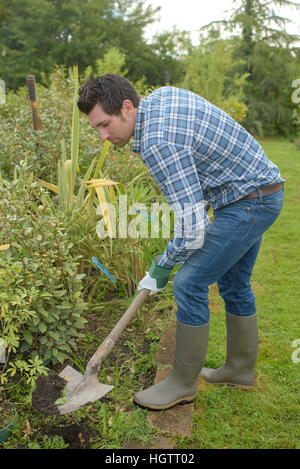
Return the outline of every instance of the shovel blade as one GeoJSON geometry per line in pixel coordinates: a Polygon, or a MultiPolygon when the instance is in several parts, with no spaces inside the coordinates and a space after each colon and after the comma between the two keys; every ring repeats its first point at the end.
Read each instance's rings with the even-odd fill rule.
{"type": "Polygon", "coordinates": [[[59,375],[59,376],[67,380],[67,384],[66,403],[58,406],[59,413],[62,414],[68,413],[76,410],[87,404],[95,402],[104,396],[113,389],[113,386],[103,384],[98,381],[96,374],[90,376],[86,380],[83,374],[75,370],[70,366],[66,366],[59,375]]]}

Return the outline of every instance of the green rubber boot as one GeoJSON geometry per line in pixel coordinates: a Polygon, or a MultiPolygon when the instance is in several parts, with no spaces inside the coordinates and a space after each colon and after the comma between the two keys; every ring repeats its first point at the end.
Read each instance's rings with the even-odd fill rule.
{"type": "Polygon", "coordinates": [[[243,389],[249,389],[253,386],[255,381],[254,374],[254,369],[257,357],[258,339],[258,333],[257,318],[256,314],[249,316],[238,316],[230,313],[226,313],[227,337],[227,355],[225,364],[217,369],[203,368],[200,374],[207,382],[214,384],[225,384],[234,386],[243,389]]]}
{"type": "Polygon", "coordinates": [[[167,378],[145,390],[136,393],[133,398],[134,402],[141,406],[151,409],[158,410],[162,410],[167,409],[177,404],[190,403],[195,399],[198,389],[198,378],[205,359],[208,340],[209,325],[197,326],[193,326],[177,321],[176,330],[176,338],[174,356],[171,373],[167,378]]]}

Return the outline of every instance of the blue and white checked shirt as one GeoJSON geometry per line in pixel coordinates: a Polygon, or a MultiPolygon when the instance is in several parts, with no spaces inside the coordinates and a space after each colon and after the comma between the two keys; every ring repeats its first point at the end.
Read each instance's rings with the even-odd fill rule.
{"type": "Polygon", "coordinates": [[[214,210],[244,197],[258,187],[284,182],[277,167],[270,161],[257,141],[239,124],[226,113],[203,98],[187,90],[166,86],[155,91],[139,103],[134,136],[133,151],[137,152],[162,191],[167,202],[174,211],[177,221],[174,238],[170,240],[159,264],[166,267],[172,267],[184,263],[192,253],[193,249],[202,247],[205,228],[209,222],[204,206],[204,200],[208,201],[214,210]]]}

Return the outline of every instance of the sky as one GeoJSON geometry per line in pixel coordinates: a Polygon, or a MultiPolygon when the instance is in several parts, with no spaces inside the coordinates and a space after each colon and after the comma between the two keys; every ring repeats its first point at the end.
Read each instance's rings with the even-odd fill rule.
{"type": "MultiPolygon", "coordinates": [[[[154,7],[161,6],[161,10],[158,16],[160,16],[160,21],[148,27],[146,34],[146,39],[151,38],[153,34],[167,30],[172,30],[175,25],[179,30],[190,31],[194,31],[191,36],[194,44],[198,44],[198,35],[197,31],[200,27],[205,25],[212,21],[223,19],[227,16],[226,11],[236,8],[236,4],[231,0],[145,0],[145,5],[151,4],[154,7]]],[[[288,26],[287,30],[291,33],[299,33],[300,27],[300,10],[288,9],[281,12],[285,16],[294,20],[295,24],[288,26]]]]}

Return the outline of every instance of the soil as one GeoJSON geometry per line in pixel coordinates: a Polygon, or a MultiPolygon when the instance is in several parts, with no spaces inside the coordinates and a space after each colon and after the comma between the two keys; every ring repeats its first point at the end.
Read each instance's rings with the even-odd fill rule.
{"type": "Polygon", "coordinates": [[[85,421],[81,421],[83,422],[75,423],[70,425],[66,425],[62,427],[56,426],[51,426],[44,430],[46,434],[50,437],[57,436],[61,436],[65,442],[69,445],[66,449],[89,449],[90,445],[90,439],[93,435],[93,433],[85,421]]]}
{"type": "Polygon", "coordinates": [[[40,376],[36,383],[36,388],[32,395],[32,404],[35,409],[44,414],[53,415],[58,415],[59,411],[57,406],[55,403],[57,399],[63,397],[63,391],[66,385],[66,380],[57,375],[51,372],[48,376],[40,376]]]}

